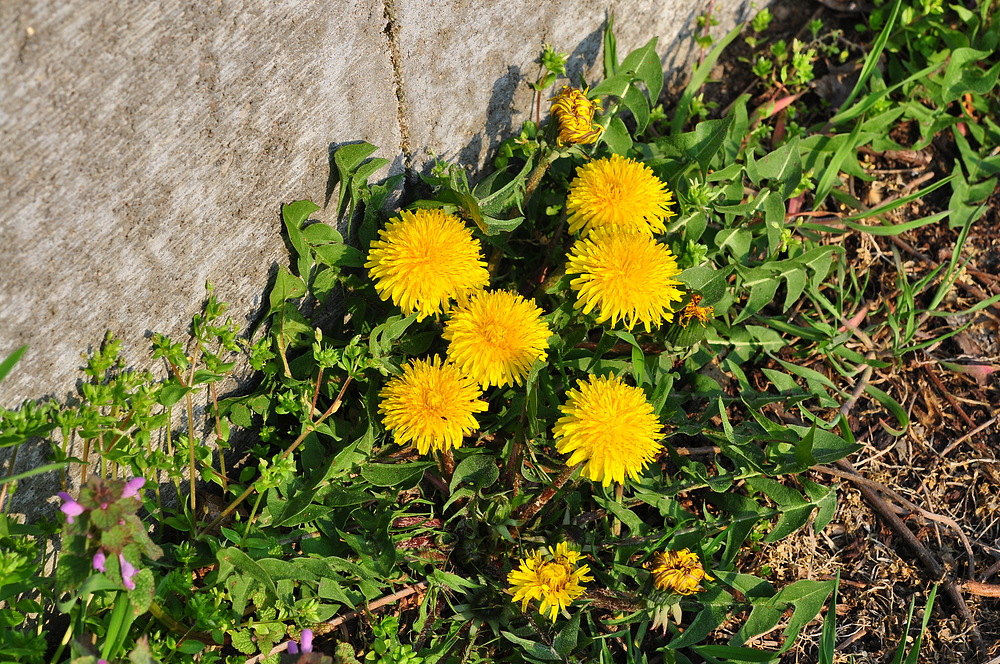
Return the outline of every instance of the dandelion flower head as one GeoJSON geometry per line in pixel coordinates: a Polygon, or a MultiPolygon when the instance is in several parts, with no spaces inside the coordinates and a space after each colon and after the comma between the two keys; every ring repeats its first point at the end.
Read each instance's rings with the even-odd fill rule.
{"type": "Polygon", "coordinates": [[[514,602],[521,602],[522,611],[527,611],[529,601],[540,601],[539,612],[544,615],[548,614],[552,621],[576,599],[584,592],[583,583],[593,580],[588,574],[590,570],[588,565],[576,565],[582,554],[568,549],[568,545],[564,542],[548,548],[548,557],[539,551],[521,560],[517,569],[510,572],[507,579],[514,602]]]}
{"type": "Polygon", "coordinates": [[[648,166],[618,154],[607,158],[596,159],[578,168],[575,179],[571,183],[567,199],[569,232],[585,235],[597,228],[653,234],[665,232],[667,220],[677,214],[669,208],[673,201],[673,194],[648,166]]]}
{"type": "Polygon", "coordinates": [[[383,423],[400,445],[411,444],[422,454],[426,454],[432,449],[440,451],[460,447],[464,437],[479,428],[474,414],[487,410],[488,405],[479,399],[481,392],[480,388],[451,363],[442,363],[439,357],[428,360],[418,359],[410,361],[403,369],[402,375],[392,378],[381,391],[379,409],[383,416],[383,423]]]}
{"type": "Polygon", "coordinates": [[[651,327],[673,319],[673,303],[683,300],[683,292],[676,287],[682,284],[673,278],[680,273],[675,257],[668,248],[658,243],[652,236],[638,233],[615,233],[602,230],[593,233],[575,243],[568,258],[566,273],[580,275],[570,282],[571,288],[578,291],[576,306],[588,314],[596,308],[599,313],[597,319],[598,324],[610,320],[612,327],[620,321],[630,330],[640,322],[648,333],[651,327]]]}
{"type": "Polygon", "coordinates": [[[366,266],[381,298],[390,299],[406,314],[418,312],[418,321],[433,314],[448,312],[451,300],[462,297],[469,292],[483,288],[488,284],[489,274],[482,256],[480,244],[461,219],[438,210],[421,209],[415,212],[403,211],[379,233],[380,238],[372,242],[366,266]]]}
{"type": "Polygon", "coordinates": [[[448,357],[463,373],[484,386],[518,384],[526,377],[535,361],[545,357],[549,328],[542,319],[542,311],[535,305],[512,291],[481,291],[472,295],[467,302],[456,308],[445,325],[442,336],[449,341],[448,357]]]}
{"type": "Polygon", "coordinates": [[[703,590],[699,584],[703,579],[714,580],[704,569],[696,554],[685,548],[678,551],[657,552],[653,554],[652,558],[646,565],[652,576],[654,586],[658,589],[672,592],[682,595],[690,595],[703,590]]]}
{"type": "Polygon", "coordinates": [[[568,390],[566,403],[559,408],[563,415],[556,423],[553,430],[558,452],[571,455],[566,464],[570,466],[586,461],[582,471],[583,476],[607,486],[613,482],[623,484],[627,476],[637,481],[640,473],[662,448],[660,441],[662,427],[641,389],[627,385],[619,378],[614,376],[603,377],[592,375],[578,383],[577,388],[568,390]]]}
{"type": "Polygon", "coordinates": [[[600,110],[599,105],[587,97],[584,91],[564,85],[558,95],[552,98],[551,114],[555,116],[559,126],[558,143],[563,144],[591,144],[597,141],[603,130],[601,126],[593,123],[594,110],[600,110]]]}

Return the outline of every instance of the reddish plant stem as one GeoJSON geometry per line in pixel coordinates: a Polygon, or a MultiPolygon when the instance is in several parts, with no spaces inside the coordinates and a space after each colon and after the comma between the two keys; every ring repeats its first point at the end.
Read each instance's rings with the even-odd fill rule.
{"type": "Polygon", "coordinates": [[[556,478],[550,486],[546,488],[532,501],[520,507],[514,514],[514,519],[525,523],[529,522],[566,483],[577,469],[582,465],[582,462],[572,466],[566,467],[556,478]]]}

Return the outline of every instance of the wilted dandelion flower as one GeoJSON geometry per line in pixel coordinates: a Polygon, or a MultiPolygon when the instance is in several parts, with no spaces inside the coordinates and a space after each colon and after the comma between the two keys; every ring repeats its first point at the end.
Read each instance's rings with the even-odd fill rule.
{"type": "Polygon", "coordinates": [[[626,476],[637,479],[640,473],[662,448],[660,441],[662,427],[641,389],[626,385],[620,378],[613,376],[604,377],[592,375],[578,383],[577,388],[568,390],[566,403],[559,408],[563,414],[553,428],[557,450],[562,453],[572,453],[566,465],[571,466],[584,461],[583,476],[607,486],[613,482],[624,483],[626,476]]]}
{"type": "Polygon", "coordinates": [[[483,386],[496,385],[520,384],[536,360],[544,358],[550,329],[542,319],[542,310],[515,292],[502,291],[482,291],[475,294],[464,304],[455,308],[443,331],[443,337],[449,341],[448,357],[461,371],[483,386]]]}
{"type": "Polygon", "coordinates": [[[590,570],[588,565],[577,566],[581,553],[569,550],[567,543],[558,543],[555,548],[548,547],[548,557],[539,551],[520,561],[518,569],[510,572],[507,579],[514,602],[521,602],[522,611],[527,611],[529,601],[540,601],[539,612],[544,615],[548,614],[552,621],[576,599],[584,592],[583,583],[594,579],[587,574],[590,570]]]}
{"type": "Polygon", "coordinates": [[[559,126],[558,143],[563,144],[590,144],[596,142],[604,129],[600,126],[593,123],[594,110],[600,110],[599,105],[587,97],[584,91],[564,85],[558,95],[552,98],[551,114],[555,116],[559,126]]]}
{"type": "Polygon", "coordinates": [[[442,363],[438,356],[430,360],[415,359],[403,367],[402,375],[392,378],[381,391],[379,409],[383,416],[383,423],[401,445],[412,443],[422,455],[432,449],[440,451],[460,447],[464,436],[478,429],[478,423],[473,414],[487,410],[488,405],[479,399],[481,392],[480,388],[451,363],[442,363]]]}
{"type": "Polygon", "coordinates": [[[685,548],[678,551],[655,552],[650,561],[645,564],[652,576],[654,586],[659,590],[669,591],[682,595],[690,595],[703,590],[699,585],[703,579],[714,580],[704,569],[696,554],[685,548]]]}
{"type": "Polygon", "coordinates": [[[678,322],[681,326],[686,328],[689,322],[696,318],[704,328],[707,325],[709,318],[713,316],[714,310],[712,306],[707,306],[703,307],[699,305],[703,298],[700,294],[692,293],[690,300],[678,314],[678,322]]]}
{"type": "Polygon", "coordinates": [[[652,236],[638,233],[615,233],[602,230],[577,241],[571,250],[566,269],[567,274],[580,274],[569,285],[578,292],[576,306],[588,314],[596,308],[599,313],[597,323],[610,320],[612,327],[620,321],[630,330],[638,323],[643,324],[647,332],[654,326],[673,319],[672,303],[683,300],[683,292],[676,287],[682,284],[673,278],[680,273],[676,260],[668,248],[656,242],[652,236]]]}
{"type": "Polygon", "coordinates": [[[665,232],[665,222],[677,214],[668,208],[673,203],[673,194],[646,165],[618,155],[613,155],[609,158],[596,159],[578,168],[575,179],[571,183],[567,199],[569,232],[586,234],[597,228],[605,228],[610,230],[640,232],[652,234],[665,232]]]}
{"type": "Polygon", "coordinates": [[[403,211],[379,233],[380,239],[373,241],[365,264],[381,298],[390,299],[406,314],[417,312],[419,321],[432,314],[448,312],[451,300],[488,285],[489,276],[479,243],[461,219],[438,210],[421,209],[415,212],[403,211]]]}

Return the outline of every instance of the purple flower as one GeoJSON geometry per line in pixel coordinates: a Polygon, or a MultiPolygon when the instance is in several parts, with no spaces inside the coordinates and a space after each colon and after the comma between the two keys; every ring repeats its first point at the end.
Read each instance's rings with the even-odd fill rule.
{"type": "Polygon", "coordinates": [[[136,477],[127,482],[122,493],[122,498],[134,497],[139,498],[138,492],[144,485],[147,480],[143,477],[136,477]]]}
{"type": "Polygon", "coordinates": [[[97,571],[102,573],[106,571],[106,555],[103,550],[104,549],[99,549],[97,553],[93,556],[93,568],[97,571]]]}
{"type": "Polygon", "coordinates": [[[75,500],[66,492],[59,492],[57,496],[64,501],[60,508],[60,509],[67,517],[67,522],[71,524],[74,523],[75,517],[83,513],[85,509],[82,505],[75,500]]]}
{"type": "Polygon", "coordinates": [[[119,554],[119,559],[123,583],[127,590],[133,590],[137,587],[132,579],[137,572],[136,568],[124,558],[123,554],[119,554]]]}
{"type": "Polygon", "coordinates": [[[311,653],[313,650],[313,632],[309,628],[302,630],[300,637],[301,641],[301,647],[294,641],[289,641],[288,646],[288,653],[294,655],[302,653],[311,653]]]}

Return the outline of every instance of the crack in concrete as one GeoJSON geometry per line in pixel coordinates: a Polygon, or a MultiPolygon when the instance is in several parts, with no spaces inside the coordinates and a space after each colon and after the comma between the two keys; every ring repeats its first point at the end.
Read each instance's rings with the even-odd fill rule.
{"type": "Polygon", "coordinates": [[[385,0],[384,7],[384,18],[386,22],[384,30],[388,42],[390,60],[392,68],[397,102],[397,121],[400,133],[400,147],[403,154],[407,180],[411,179],[414,160],[410,144],[410,136],[407,118],[408,114],[408,105],[403,84],[403,77],[399,44],[399,35],[400,27],[396,17],[396,9],[394,0],[385,0]]]}

